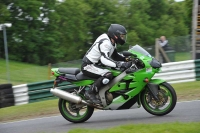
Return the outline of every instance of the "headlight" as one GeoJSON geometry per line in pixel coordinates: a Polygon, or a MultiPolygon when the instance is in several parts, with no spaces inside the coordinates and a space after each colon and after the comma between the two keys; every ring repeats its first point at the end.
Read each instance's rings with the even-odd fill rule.
{"type": "Polygon", "coordinates": [[[157,60],[154,58],[152,58],[152,62],[151,60],[150,65],[154,68],[158,68],[162,67],[161,63],[157,60]]]}

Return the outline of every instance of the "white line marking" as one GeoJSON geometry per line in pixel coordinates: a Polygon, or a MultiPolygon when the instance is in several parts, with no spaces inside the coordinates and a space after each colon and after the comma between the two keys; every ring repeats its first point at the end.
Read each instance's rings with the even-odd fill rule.
{"type": "Polygon", "coordinates": [[[12,122],[0,123],[0,125],[3,124],[8,124],[22,122],[29,121],[41,119],[55,117],[59,117],[61,115],[56,115],[58,116],[50,116],[46,117],[36,118],[24,120],[14,121],[12,122]]]}

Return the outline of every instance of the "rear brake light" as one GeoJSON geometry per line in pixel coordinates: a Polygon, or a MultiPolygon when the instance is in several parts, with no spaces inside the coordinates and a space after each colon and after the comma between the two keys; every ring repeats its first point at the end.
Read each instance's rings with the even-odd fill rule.
{"type": "Polygon", "coordinates": [[[52,70],[52,75],[54,75],[54,72],[52,70]]]}

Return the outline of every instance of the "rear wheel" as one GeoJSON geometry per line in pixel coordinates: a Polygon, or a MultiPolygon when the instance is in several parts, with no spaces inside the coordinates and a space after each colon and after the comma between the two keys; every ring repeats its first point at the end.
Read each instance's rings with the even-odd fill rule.
{"type": "Polygon", "coordinates": [[[62,116],[67,120],[74,123],[79,123],[87,121],[92,115],[94,111],[94,108],[83,104],[76,104],[65,100],[60,98],[59,101],[59,110],[62,116]]]}
{"type": "Polygon", "coordinates": [[[174,89],[171,85],[166,82],[162,83],[159,86],[160,89],[159,90],[158,96],[159,100],[155,100],[151,94],[148,90],[149,89],[145,89],[142,93],[141,98],[141,102],[145,110],[151,114],[154,115],[160,116],[165,115],[171,112],[174,108],[176,104],[177,98],[176,93],[174,89]]]}

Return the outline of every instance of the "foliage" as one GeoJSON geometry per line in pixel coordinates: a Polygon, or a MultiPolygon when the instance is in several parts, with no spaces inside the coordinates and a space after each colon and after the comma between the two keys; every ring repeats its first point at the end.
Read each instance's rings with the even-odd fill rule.
{"type": "MultiPolygon", "coordinates": [[[[9,59],[24,62],[45,65],[43,64],[60,62],[82,58],[87,50],[93,43],[98,36],[103,33],[106,33],[108,28],[111,23],[118,23],[123,25],[127,28],[128,36],[127,45],[119,47],[119,51],[127,49],[129,45],[139,44],[143,46],[149,46],[154,45],[155,39],[163,35],[168,37],[172,37],[188,35],[191,28],[191,7],[192,3],[190,0],[186,0],[183,2],[176,2],[173,0],[148,0],[95,0],[67,0],[60,2],[56,0],[1,0],[0,5],[0,23],[12,23],[12,27],[7,29],[7,35],[9,55],[9,59]]],[[[3,36],[0,36],[0,57],[4,57],[3,36]]]]}
{"type": "Polygon", "coordinates": [[[186,24],[187,25],[189,26],[189,31],[190,33],[192,31],[191,27],[192,29],[192,16],[193,16],[192,12],[193,8],[193,0],[185,0],[184,5],[183,5],[186,11],[186,17],[187,15],[186,24]]]}
{"type": "MultiPolygon", "coordinates": [[[[5,2],[5,4],[9,10],[10,14],[10,16],[9,17],[5,16],[5,18],[6,22],[10,22],[13,26],[11,28],[7,28],[8,44],[9,54],[9,58],[18,61],[33,63],[39,64],[43,64],[49,61],[49,56],[44,56],[52,52],[53,48],[57,44],[58,40],[56,40],[58,35],[55,36],[56,32],[49,31],[50,24],[47,24],[46,20],[51,13],[54,5],[55,5],[55,1],[45,0],[49,3],[44,3],[40,0],[22,0],[20,1],[15,1],[12,3],[8,1],[5,2]]],[[[2,49],[1,50],[3,53],[2,49]]]]}
{"type": "Polygon", "coordinates": [[[87,24],[86,22],[88,18],[84,15],[90,10],[90,8],[87,4],[82,1],[84,0],[73,1],[75,0],[67,0],[69,1],[63,3],[56,6],[55,10],[56,12],[60,17],[55,24],[55,25],[59,25],[60,29],[59,27],[58,31],[63,34],[61,34],[59,44],[60,42],[59,47],[56,47],[56,49],[59,49],[58,54],[59,52],[63,53],[61,60],[68,60],[79,59],[81,54],[82,55],[84,54],[86,50],[84,44],[86,43],[88,36],[89,28],[88,30],[87,24]]]}

